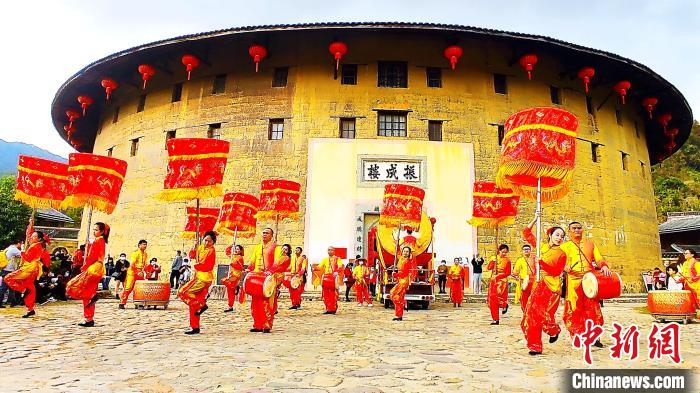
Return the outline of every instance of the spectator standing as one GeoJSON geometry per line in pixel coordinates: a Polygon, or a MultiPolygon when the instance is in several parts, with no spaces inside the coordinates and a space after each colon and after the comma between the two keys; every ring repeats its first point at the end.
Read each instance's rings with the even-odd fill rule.
{"type": "Polygon", "coordinates": [[[376,292],[377,274],[375,266],[370,268],[369,281],[369,290],[372,297],[372,298],[376,297],[376,292]]]}
{"type": "Polygon", "coordinates": [[[665,287],[667,288],[669,287],[670,275],[670,268],[671,264],[670,261],[667,260],[663,262],[664,267],[665,265],[665,270],[664,270],[666,274],[665,277],[665,287]]]}
{"type": "Polygon", "coordinates": [[[189,259],[187,258],[183,258],[183,262],[182,266],[180,270],[180,286],[181,286],[190,280],[191,273],[191,269],[189,265],[189,259]]]}
{"type": "Polygon", "coordinates": [[[83,244],[75,251],[72,257],[71,266],[71,276],[75,276],[79,274],[84,260],[85,244],[83,244]]]}
{"type": "Polygon", "coordinates": [[[653,274],[651,270],[642,274],[647,292],[653,290],[654,280],[653,274]]]}
{"type": "Polygon", "coordinates": [[[21,253],[20,249],[22,245],[22,240],[17,240],[4,250],[0,252],[4,252],[7,263],[0,272],[0,276],[3,277],[3,281],[0,285],[0,308],[5,308],[3,304],[6,293],[8,293],[7,303],[12,307],[16,306],[20,304],[20,294],[17,292],[9,288],[4,281],[4,277],[10,273],[18,269],[21,258],[21,253]]]}
{"type": "Polygon", "coordinates": [[[121,295],[120,290],[120,285],[123,290],[123,284],[126,278],[126,274],[129,268],[130,264],[126,259],[126,253],[121,253],[118,260],[115,265],[115,269],[114,276],[116,282],[115,293],[115,298],[119,300],[121,295]]]}
{"type": "Polygon", "coordinates": [[[176,250],[176,255],[171,265],[170,281],[170,285],[172,289],[177,289],[179,286],[180,270],[183,264],[183,259],[180,250],[176,250]]]}
{"type": "MultiPolygon", "coordinates": [[[[355,265],[351,262],[344,268],[344,280],[346,288],[345,295],[345,301],[350,303],[349,293],[352,287],[354,286],[355,280],[352,274],[352,271],[355,265]]],[[[355,259],[359,259],[362,257],[358,254],[355,259]]]]}
{"type": "Polygon", "coordinates": [[[477,253],[471,261],[473,273],[472,280],[472,286],[474,294],[482,294],[481,276],[482,278],[484,259],[477,253]]]}
{"type": "Polygon", "coordinates": [[[441,294],[445,294],[446,292],[445,288],[446,286],[448,270],[449,270],[444,259],[440,263],[439,267],[437,269],[439,289],[439,293],[441,294]]]}
{"type": "Polygon", "coordinates": [[[668,275],[668,281],[667,290],[683,290],[683,283],[681,280],[681,275],[679,274],[677,265],[674,264],[667,267],[668,275]]]}

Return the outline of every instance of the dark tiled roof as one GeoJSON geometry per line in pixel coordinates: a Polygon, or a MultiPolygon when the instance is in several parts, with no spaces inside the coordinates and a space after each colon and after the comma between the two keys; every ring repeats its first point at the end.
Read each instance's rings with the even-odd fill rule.
{"type": "Polygon", "coordinates": [[[700,230],[700,213],[694,212],[687,215],[681,216],[669,216],[669,219],[665,222],[659,225],[659,233],[663,234],[692,231],[700,230]],[[699,214],[692,214],[697,213],[699,214]]]}
{"type": "Polygon", "coordinates": [[[68,223],[73,223],[73,220],[68,216],[52,208],[47,209],[37,209],[36,216],[41,219],[52,221],[68,223]]]}

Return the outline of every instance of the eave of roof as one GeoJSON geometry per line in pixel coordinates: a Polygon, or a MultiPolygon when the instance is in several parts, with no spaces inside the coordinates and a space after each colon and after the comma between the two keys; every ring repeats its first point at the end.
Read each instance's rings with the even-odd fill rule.
{"type": "MultiPolygon", "coordinates": [[[[612,53],[583,46],[544,36],[451,24],[404,22],[324,22],[316,23],[246,26],[186,35],[152,42],[124,50],[105,57],[89,64],[65,81],[58,90],[52,102],[52,117],[54,126],[61,136],[67,140],[63,127],[65,117],[63,113],[65,108],[59,105],[63,100],[63,96],[77,80],[99,67],[123,57],[161,47],[185,42],[200,41],[208,39],[236,34],[287,31],[338,29],[395,29],[448,31],[505,38],[549,45],[595,56],[599,56],[635,69],[651,77],[672,93],[682,108],[674,105],[676,111],[673,121],[680,131],[676,139],[677,145],[674,152],[680,148],[689,136],[693,120],[692,111],[686,99],[675,86],[646,66],[637,62],[612,53]]],[[[652,155],[650,159],[652,164],[656,164],[656,158],[652,155]]],[[[649,130],[647,130],[647,139],[651,140],[649,130]]]]}
{"type": "Polygon", "coordinates": [[[686,217],[682,217],[674,218],[670,219],[663,223],[659,225],[659,233],[664,234],[693,231],[700,230],[700,216],[688,216],[686,217]]]}

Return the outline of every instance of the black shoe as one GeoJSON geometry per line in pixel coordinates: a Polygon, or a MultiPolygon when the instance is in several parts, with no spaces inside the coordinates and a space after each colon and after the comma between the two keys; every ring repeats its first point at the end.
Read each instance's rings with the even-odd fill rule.
{"type": "Polygon", "coordinates": [[[554,343],[558,340],[559,334],[554,335],[556,336],[550,336],[549,341],[549,343],[554,343]]]}
{"type": "Polygon", "coordinates": [[[271,333],[271,329],[263,329],[262,332],[265,333],[271,333]]]}
{"type": "Polygon", "coordinates": [[[459,308],[461,308],[461,303],[458,303],[457,306],[459,308]]]}
{"type": "Polygon", "coordinates": [[[79,323],[78,326],[85,327],[94,327],[95,324],[93,319],[93,321],[86,321],[82,323],[79,323]]]}
{"type": "Polygon", "coordinates": [[[279,312],[280,311],[275,311],[275,315],[277,315],[279,312]]]}
{"type": "Polygon", "coordinates": [[[26,313],[26,314],[21,317],[23,318],[27,318],[31,316],[35,315],[35,311],[33,310],[30,311],[26,313]]]}
{"type": "Polygon", "coordinates": [[[493,321],[489,324],[492,325],[499,325],[499,321],[493,321]]]}
{"type": "Polygon", "coordinates": [[[333,315],[337,313],[334,311],[326,311],[325,313],[324,311],[324,315],[328,314],[329,315],[333,315]]]}
{"type": "Polygon", "coordinates": [[[96,293],[90,300],[86,307],[89,307],[93,305],[97,302],[99,298],[98,297],[96,293]]]}
{"type": "Polygon", "coordinates": [[[231,306],[231,308],[226,309],[222,312],[226,313],[231,312],[234,310],[231,306]]]}
{"type": "Polygon", "coordinates": [[[506,305],[502,312],[503,316],[504,315],[507,313],[508,309],[508,307],[510,306],[506,305]]]}
{"type": "Polygon", "coordinates": [[[251,331],[249,332],[261,332],[264,330],[260,329],[253,328],[249,330],[251,331]]]}
{"type": "Polygon", "coordinates": [[[121,299],[120,298],[120,297],[117,293],[115,296],[116,301],[117,300],[121,299]]]}
{"type": "Polygon", "coordinates": [[[543,354],[541,353],[543,352],[536,351],[529,351],[529,355],[534,356],[543,354]]]}
{"type": "Polygon", "coordinates": [[[6,308],[4,305],[0,304],[0,309],[5,308],[6,308]]]}
{"type": "Polygon", "coordinates": [[[287,309],[292,310],[294,310],[298,308],[296,306],[292,306],[287,309]]]}
{"type": "Polygon", "coordinates": [[[125,305],[123,304],[119,304],[118,307],[118,309],[125,309],[125,305]]]}
{"type": "Polygon", "coordinates": [[[396,317],[391,320],[395,321],[402,321],[402,317],[396,317]]]}
{"type": "Polygon", "coordinates": [[[453,305],[453,308],[457,308],[457,304],[455,302],[453,305]]]}
{"type": "MultiPolygon", "coordinates": [[[[209,306],[205,305],[195,312],[195,315],[199,316],[200,315],[204,313],[208,308],[208,307],[209,306]]],[[[192,333],[190,334],[194,334],[196,333],[192,333]]]]}
{"type": "Polygon", "coordinates": [[[198,328],[194,328],[189,331],[187,331],[183,334],[189,335],[198,334],[200,333],[200,329],[198,328]]]}
{"type": "Polygon", "coordinates": [[[592,345],[599,348],[603,348],[604,346],[600,340],[598,340],[592,345]]]}

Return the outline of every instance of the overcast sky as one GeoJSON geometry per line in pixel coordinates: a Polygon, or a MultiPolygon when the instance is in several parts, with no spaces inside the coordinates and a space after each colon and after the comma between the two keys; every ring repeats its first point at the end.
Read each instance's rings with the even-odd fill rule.
{"type": "Polygon", "coordinates": [[[141,44],[181,35],[239,26],[292,23],[344,21],[391,21],[449,23],[543,35],[615,53],[645,64],[675,85],[686,96],[697,119],[700,106],[700,1],[687,0],[623,1],[551,1],[520,0],[459,1],[421,0],[386,1],[378,0],[326,1],[297,0],[197,1],[122,0],[118,1],[23,1],[4,2],[0,19],[1,53],[0,64],[0,139],[31,143],[66,157],[73,150],[57,134],[50,120],[50,104],[57,89],[69,77],[91,62],[118,51],[141,44]]]}

